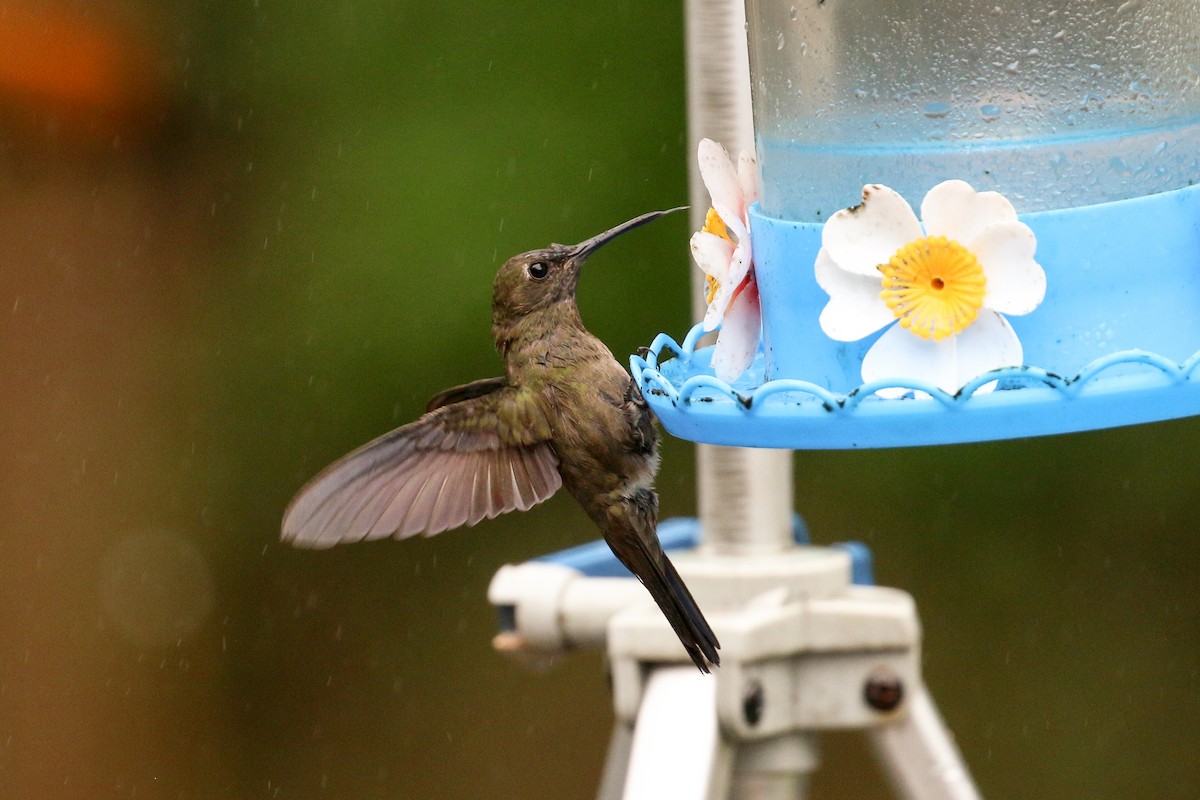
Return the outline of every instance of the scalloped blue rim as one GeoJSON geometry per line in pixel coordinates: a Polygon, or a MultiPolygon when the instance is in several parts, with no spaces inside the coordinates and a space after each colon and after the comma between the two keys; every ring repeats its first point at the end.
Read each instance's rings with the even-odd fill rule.
{"type": "MultiPolygon", "coordinates": [[[[644,355],[630,356],[631,371],[647,401],[669,433],[683,439],[717,445],[796,449],[845,449],[937,445],[1053,435],[1175,419],[1200,414],[1200,351],[1181,363],[1145,350],[1123,350],[1093,360],[1071,378],[1034,366],[1008,367],[976,377],[954,396],[924,381],[873,381],[842,394],[805,380],[782,379],[758,383],[744,377],[731,385],[715,377],[709,365],[712,347],[696,348],[704,332],[698,324],[689,331],[682,345],[666,334],[658,334],[644,355]],[[875,392],[887,388],[902,388],[928,397],[880,398],[875,392]],[[999,380],[997,391],[978,394],[980,387],[999,380]]],[[[761,350],[746,375],[764,375],[765,369],[761,350]]]]}

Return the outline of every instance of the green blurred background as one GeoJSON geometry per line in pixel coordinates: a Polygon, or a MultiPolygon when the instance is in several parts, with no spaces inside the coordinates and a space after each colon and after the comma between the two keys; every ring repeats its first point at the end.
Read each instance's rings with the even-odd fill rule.
{"type": "MultiPolygon", "coordinates": [[[[444,4],[392,0],[187,2],[18,0],[0,16],[0,589],[0,798],[584,798],[594,793],[612,720],[606,673],[598,653],[573,654],[546,675],[530,675],[493,653],[486,587],[497,567],[596,537],[570,498],[430,540],[365,544],[321,552],[295,552],[277,544],[280,512],[301,483],[335,456],[420,413],[425,399],[444,387],[500,372],[489,338],[491,275],[507,255],[553,241],[574,242],[635,214],[687,199],[681,6],[617,1],[444,4]]],[[[878,581],[913,593],[925,622],[925,676],[986,797],[1191,798],[1200,793],[1200,647],[1198,423],[1181,422],[1066,437],[936,449],[797,454],[796,499],[817,543],[859,538],[874,548],[878,581]]],[[[590,263],[579,300],[586,323],[619,355],[689,326],[687,229],[680,215],[621,239],[590,263]]],[[[870,754],[856,735],[828,735],[814,798],[888,797],[870,754]]],[[[692,446],[667,439],[660,484],[664,517],[695,510],[692,446]]]]}

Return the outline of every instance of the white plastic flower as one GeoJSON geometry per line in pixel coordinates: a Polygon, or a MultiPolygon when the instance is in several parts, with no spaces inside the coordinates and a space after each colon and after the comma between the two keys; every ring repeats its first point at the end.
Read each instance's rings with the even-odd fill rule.
{"type": "MultiPolygon", "coordinates": [[[[1036,240],[1032,231],[1019,221],[1011,203],[998,192],[977,192],[966,182],[952,179],[932,188],[921,203],[921,222],[898,192],[878,184],[863,187],[863,204],[837,212],[825,224],[815,267],[817,283],[831,296],[819,319],[823,331],[837,341],[857,341],[894,322],[866,353],[861,367],[864,382],[887,378],[912,378],[927,381],[953,394],[972,379],[990,370],[1023,364],[1023,350],[1018,337],[1003,315],[1022,315],[1034,310],[1045,296],[1046,273],[1034,259],[1036,240]]],[[[883,396],[898,396],[906,393],[902,389],[880,391],[883,396]]]]}
{"type": "Polygon", "coordinates": [[[691,250],[697,263],[707,276],[708,284],[707,298],[708,306],[703,323],[704,330],[710,331],[721,325],[712,361],[715,376],[730,383],[741,375],[752,362],[757,351],[761,330],[761,315],[758,290],[754,277],[751,241],[747,209],[758,198],[757,173],[754,157],[744,152],[740,153],[736,169],[725,148],[710,139],[703,139],[698,146],[699,170],[712,204],[702,229],[691,238],[691,250]]]}

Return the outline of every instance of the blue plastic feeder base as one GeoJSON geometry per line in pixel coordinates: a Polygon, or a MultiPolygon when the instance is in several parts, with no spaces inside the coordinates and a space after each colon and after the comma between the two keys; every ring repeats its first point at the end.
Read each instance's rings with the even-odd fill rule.
{"type": "Polygon", "coordinates": [[[731,386],[715,378],[709,366],[712,348],[696,348],[701,331],[693,329],[681,344],[660,334],[645,358],[634,356],[630,362],[643,393],[669,433],[683,438],[712,444],[800,449],[837,449],[950,444],[1066,433],[1172,419],[1200,414],[1200,186],[1140,198],[1020,217],[1037,234],[1037,259],[1048,275],[1044,302],[1029,315],[1007,317],[1021,339],[1027,365],[999,370],[979,377],[953,396],[930,385],[901,376],[863,386],[859,370],[864,355],[879,334],[849,344],[830,340],[817,323],[828,297],[816,284],[812,268],[820,245],[821,225],[773,219],[752,208],[751,223],[764,323],[763,348],[753,366],[731,386]],[[914,391],[903,399],[884,399],[874,394],[879,388],[900,386],[914,391]],[[999,379],[997,391],[977,394],[978,388],[999,379]]]}

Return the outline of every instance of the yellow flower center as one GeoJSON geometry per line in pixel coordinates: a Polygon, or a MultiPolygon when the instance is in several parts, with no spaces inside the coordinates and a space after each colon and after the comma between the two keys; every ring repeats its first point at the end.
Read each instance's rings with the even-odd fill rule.
{"type": "Polygon", "coordinates": [[[881,297],[903,327],[921,338],[939,340],[962,331],[971,325],[977,317],[985,296],[986,278],[974,254],[960,243],[941,236],[931,236],[912,241],[899,249],[887,263],[878,267],[883,276],[881,297]]]}
{"type": "Polygon", "coordinates": [[[710,208],[706,215],[702,231],[716,235],[728,241],[732,242],[726,225],[714,208],[710,208]]]}
{"type": "MultiPolygon", "coordinates": [[[[709,208],[701,231],[713,234],[733,243],[727,227],[714,208],[709,208]]],[[[712,303],[720,286],[720,282],[710,274],[706,276],[707,284],[706,303],[712,303]]]]}
{"type": "Polygon", "coordinates": [[[707,285],[706,290],[706,303],[711,304],[714,300],[720,286],[719,281],[711,275],[707,275],[706,278],[707,285]]]}

